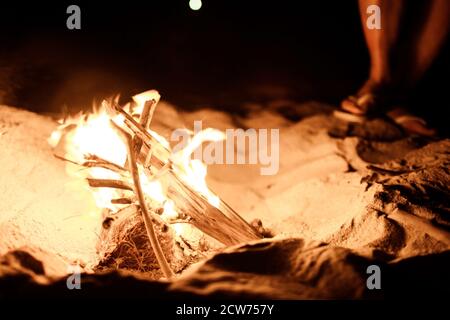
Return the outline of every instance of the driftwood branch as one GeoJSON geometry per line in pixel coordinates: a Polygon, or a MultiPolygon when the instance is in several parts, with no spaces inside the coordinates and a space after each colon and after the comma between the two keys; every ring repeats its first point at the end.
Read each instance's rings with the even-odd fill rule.
{"type": "Polygon", "coordinates": [[[158,262],[165,277],[169,279],[173,277],[174,275],[165,257],[155,232],[152,220],[146,204],[145,199],[140,182],[139,173],[136,161],[134,150],[133,140],[129,134],[124,131],[124,130],[117,126],[123,137],[126,139],[128,148],[128,162],[130,171],[133,179],[134,185],[134,190],[139,202],[142,215],[149,240],[154,252],[158,262]]]}
{"type": "Polygon", "coordinates": [[[101,158],[95,155],[88,155],[84,157],[88,160],[82,163],[79,163],[70,159],[54,154],[55,159],[56,158],[73,164],[82,167],[90,168],[95,167],[99,167],[113,171],[122,175],[127,174],[127,169],[121,166],[107,160],[101,158]]]}
{"type": "Polygon", "coordinates": [[[133,187],[127,183],[121,180],[107,179],[103,179],[87,178],[87,179],[89,186],[94,187],[98,187],[113,188],[127,190],[133,191],[133,187]]]}
{"type": "Polygon", "coordinates": [[[152,165],[155,165],[158,170],[161,167],[169,160],[170,156],[170,151],[160,144],[147,130],[130,115],[117,104],[112,104],[115,111],[124,116],[125,120],[124,122],[130,130],[140,138],[152,151],[154,147],[158,147],[158,157],[152,157],[152,161],[152,165]],[[157,160],[155,163],[153,160],[157,160]]]}
{"type": "Polygon", "coordinates": [[[115,171],[126,172],[127,170],[126,168],[122,166],[105,159],[93,154],[88,154],[84,156],[87,161],[83,164],[81,165],[86,166],[95,166],[95,164],[101,165],[105,165],[112,168],[111,170],[115,171]]]}
{"type": "MultiPolygon", "coordinates": [[[[149,126],[153,117],[154,111],[156,107],[156,101],[153,99],[145,102],[139,121],[140,125],[146,130],[149,126]]],[[[137,158],[140,153],[143,143],[142,139],[138,136],[136,134],[133,138],[134,147],[134,151],[137,158]]]]}
{"type": "Polygon", "coordinates": [[[94,161],[86,161],[79,165],[88,168],[96,167],[101,168],[103,168],[117,173],[122,175],[127,173],[127,171],[125,170],[118,169],[116,166],[110,163],[105,163],[94,161]]]}
{"type": "Polygon", "coordinates": [[[167,182],[171,184],[168,189],[168,197],[175,203],[176,207],[182,210],[185,214],[191,218],[189,222],[200,230],[226,245],[235,245],[244,242],[260,239],[261,235],[226,204],[221,200],[217,208],[209,203],[207,199],[187,186],[172,170],[169,175],[164,176],[169,178],[167,182]]]}
{"type": "Polygon", "coordinates": [[[128,198],[115,198],[117,199],[112,199],[111,202],[113,204],[131,204],[133,202],[132,199],[128,198]]]}
{"type": "Polygon", "coordinates": [[[77,162],[72,160],[58,155],[54,153],[53,156],[58,159],[61,160],[77,165],[80,165],[81,167],[81,164],[77,162]]]}

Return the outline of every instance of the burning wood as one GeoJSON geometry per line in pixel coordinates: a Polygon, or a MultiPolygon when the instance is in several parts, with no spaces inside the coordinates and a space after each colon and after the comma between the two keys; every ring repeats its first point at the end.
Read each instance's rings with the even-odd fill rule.
{"type": "Polygon", "coordinates": [[[87,178],[87,179],[89,186],[94,187],[113,188],[127,190],[133,191],[133,188],[127,183],[121,180],[103,179],[97,179],[87,178]]]}
{"type": "MultiPolygon", "coordinates": [[[[90,171],[86,178],[90,187],[97,188],[93,191],[98,205],[119,213],[122,205],[134,206],[137,199],[146,232],[155,256],[165,277],[170,278],[173,274],[159,242],[153,223],[156,208],[162,208],[161,218],[172,225],[172,221],[183,221],[191,224],[206,234],[226,245],[232,245],[262,238],[260,234],[233,210],[208,189],[205,182],[206,168],[202,163],[194,162],[199,160],[178,161],[173,155],[166,140],[148,128],[160,96],[156,91],[150,91],[134,97],[139,121],[132,116],[130,103],[123,108],[114,102],[105,104],[99,114],[91,119],[87,116],[84,120],[76,119],[74,133],[66,138],[65,157],[70,162],[86,168],[90,171]],[[149,211],[148,206],[154,209],[149,211]]],[[[56,140],[59,141],[66,124],[56,134],[56,140]]],[[[182,238],[183,227],[178,222],[178,232],[182,238]]]]}
{"type": "MultiPolygon", "coordinates": [[[[148,128],[153,116],[154,111],[157,103],[156,100],[152,99],[145,102],[143,110],[140,116],[140,118],[139,123],[143,126],[144,130],[148,128]]],[[[135,135],[133,138],[134,148],[134,150],[136,157],[139,156],[140,152],[143,142],[139,137],[135,135]]]]}
{"type": "MultiPolygon", "coordinates": [[[[170,279],[174,275],[168,264],[156,235],[150,214],[147,208],[147,206],[142,189],[139,176],[139,171],[136,160],[136,151],[140,152],[140,146],[137,150],[136,145],[139,141],[134,141],[135,136],[133,138],[124,131],[120,129],[127,142],[128,150],[128,162],[134,184],[134,191],[139,201],[140,209],[144,223],[148,238],[149,238],[152,248],[160,267],[166,278],[170,279]]],[[[147,116],[146,122],[149,116],[147,116]]]]}

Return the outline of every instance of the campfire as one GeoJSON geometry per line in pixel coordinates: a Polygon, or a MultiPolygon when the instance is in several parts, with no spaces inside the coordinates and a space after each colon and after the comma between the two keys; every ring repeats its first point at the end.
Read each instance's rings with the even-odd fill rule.
{"type": "Polygon", "coordinates": [[[121,107],[115,99],[106,100],[90,114],[81,114],[61,120],[60,125],[51,135],[49,142],[54,148],[56,157],[66,162],[66,169],[76,182],[90,189],[98,211],[91,214],[101,215],[103,222],[98,248],[100,259],[97,268],[111,267],[128,268],[146,272],[159,270],[168,279],[199,257],[198,253],[219,245],[229,246],[262,238],[261,234],[209,189],[206,183],[207,167],[200,159],[192,159],[192,152],[203,143],[225,138],[219,130],[206,129],[191,136],[190,142],[181,149],[172,151],[169,142],[156,132],[150,129],[152,118],[160,98],[158,91],[150,90],[134,96],[133,101],[121,107]]]}

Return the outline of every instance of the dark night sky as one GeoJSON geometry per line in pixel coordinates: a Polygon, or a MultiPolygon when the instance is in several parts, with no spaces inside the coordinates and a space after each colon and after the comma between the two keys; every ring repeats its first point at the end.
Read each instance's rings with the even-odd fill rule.
{"type": "MultiPolygon", "coordinates": [[[[0,3],[0,38],[0,68],[7,70],[0,81],[0,85],[15,87],[5,101],[37,110],[54,110],[65,104],[76,107],[90,104],[93,98],[99,98],[120,92],[126,99],[130,94],[156,87],[166,99],[187,107],[206,105],[232,107],[245,101],[263,100],[275,96],[284,96],[299,100],[318,99],[336,103],[357,88],[367,73],[368,58],[361,31],[356,0],[340,1],[324,1],[204,0],[202,8],[195,12],[189,9],[188,1],[162,0],[145,1],[130,0],[126,1],[41,1],[31,4],[24,2],[0,3]],[[70,31],[66,29],[66,7],[71,4],[79,4],[82,12],[82,30],[70,31]]],[[[448,74],[449,69],[448,61],[437,66],[438,72],[448,74]]],[[[436,80],[430,80],[425,88],[436,87],[436,80]]]]}

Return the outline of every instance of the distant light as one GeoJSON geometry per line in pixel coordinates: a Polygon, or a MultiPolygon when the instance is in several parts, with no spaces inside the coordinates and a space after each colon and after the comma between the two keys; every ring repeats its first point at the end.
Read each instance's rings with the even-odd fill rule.
{"type": "Polygon", "coordinates": [[[195,11],[199,10],[202,6],[202,1],[200,0],[190,0],[189,3],[190,8],[195,11]]]}

